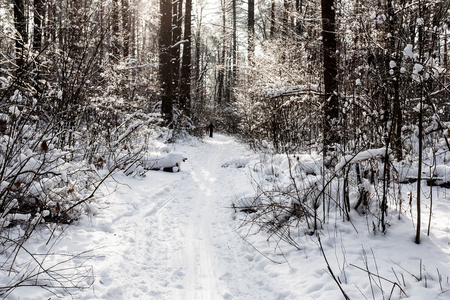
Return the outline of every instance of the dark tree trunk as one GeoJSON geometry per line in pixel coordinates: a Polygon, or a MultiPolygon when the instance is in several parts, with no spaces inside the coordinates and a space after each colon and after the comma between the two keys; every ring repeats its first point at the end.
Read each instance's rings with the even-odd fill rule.
{"type": "MultiPolygon", "coordinates": [[[[393,91],[393,112],[392,119],[394,128],[392,134],[392,142],[395,153],[395,155],[398,160],[402,160],[402,131],[401,131],[403,124],[402,112],[400,102],[400,78],[399,65],[401,65],[401,59],[402,55],[399,53],[400,51],[396,44],[396,26],[397,22],[392,0],[387,0],[388,26],[388,32],[390,37],[388,39],[388,45],[389,53],[395,53],[395,56],[387,55],[386,66],[386,70],[390,70],[390,60],[397,62],[397,66],[392,68],[394,72],[395,76],[394,80],[391,83],[393,91]]],[[[388,121],[387,117],[385,121],[388,121]]]]}
{"type": "Polygon", "coordinates": [[[16,63],[18,70],[23,69],[25,62],[25,53],[26,45],[28,42],[27,24],[25,10],[25,5],[24,0],[14,0],[14,25],[17,31],[15,46],[16,63]]]}
{"type": "Polygon", "coordinates": [[[283,15],[282,24],[283,22],[282,35],[287,37],[289,28],[288,22],[289,14],[289,2],[288,0],[284,0],[283,5],[284,9],[283,11],[283,15]]]}
{"type": "Polygon", "coordinates": [[[270,18],[271,22],[270,29],[270,37],[273,38],[275,37],[276,28],[275,27],[275,0],[272,0],[271,4],[271,8],[270,13],[271,13],[270,18]]]}
{"type": "MultiPolygon", "coordinates": [[[[172,36],[172,44],[171,48],[172,54],[172,70],[173,74],[172,75],[173,91],[175,99],[179,98],[179,93],[180,85],[179,87],[180,73],[180,67],[181,61],[180,54],[181,48],[180,44],[182,31],[182,17],[181,19],[182,11],[182,0],[177,0],[179,1],[172,4],[172,29],[173,27],[172,36]]],[[[180,102],[180,106],[183,106],[180,102]]]]}
{"type": "Polygon", "coordinates": [[[111,20],[112,24],[112,60],[114,62],[118,62],[118,61],[120,57],[121,50],[120,41],[120,36],[119,21],[118,16],[120,16],[119,7],[119,0],[114,0],[113,3],[111,20]]]}
{"type": "MultiPolygon", "coordinates": [[[[135,9],[137,8],[133,7],[133,11],[130,11],[130,24],[129,28],[130,28],[129,50],[129,54],[131,57],[135,57],[140,59],[140,50],[138,37],[140,37],[140,33],[139,35],[140,30],[146,30],[142,28],[146,25],[141,27],[139,24],[138,20],[139,16],[138,17],[135,9]]],[[[143,41],[145,38],[145,33],[142,37],[141,35],[143,41]]]]}
{"type": "MultiPolygon", "coordinates": [[[[296,0],[296,10],[299,15],[301,14],[303,10],[303,0],[296,0]]],[[[301,19],[300,16],[297,17],[296,30],[298,34],[301,34],[303,32],[303,28],[300,19],[301,19]]]]}
{"type": "MultiPolygon", "coordinates": [[[[230,85],[229,89],[231,89],[234,85],[236,80],[237,72],[237,7],[236,0],[232,0],[232,20],[233,24],[232,43],[232,67],[231,65],[232,71],[230,85]]],[[[228,99],[229,102],[232,99],[228,99]]]]}
{"type": "Polygon", "coordinates": [[[191,44],[192,40],[191,25],[192,20],[191,16],[192,10],[192,0],[186,0],[185,4],[184,29],[184,36],[183,53],[181,71],[180,94],[180,105],[185,114],[189,116],[191,103],[190,99],[191,89],[191,72],[192,68],[191,61],[191,44]]]}
{"type": "Polygon", "coordinates": [[[250,66],[253,62],[254,52],[254,42],[255,26],[254,5],[254,0],[248,0],[248,59],[250,66]]]}
{"type": "MultiPolygon", "coordinates": [[[[425,84],[423,80],[421,80],[419,85],[420,89],[419,98],[418,126],[418,159],[417,192],[417,220],[415,242],[416,244],[420,244],[421,238],[421,186],[422,174],[423,152],[423,110],[424,90],[425,84]]],[[[424,29],[422,25],[418,25],[418,40],[423,42],[423,33],[424,29]]],[[[424,58],[424,48],[422,42],[419,45],[419,61],[422,61],[424,58]]],[[[419,1],[419,17],[423,18],[424,8],[419,1]]]]}
{"type": "Polygon", "coordinates": [[[420,245],[421,225],[421,192],[422,170],[422,163],[423,159],[422,155],[423,149],[423,116],[422,95],[421,91],[421,97],[419,105],[418,122],[418,133],[419,147],[418,152],[419,150],[418,164],[417,187],[417,221],[416,230],[415,243],[420,245]]]}
{"type": "Polygon", "coordinates": [[[42,30],[43,20],[45,12],[45,8],[44,5],[43,0],[34,0],[34,25],[33,30],[34,28],[33,37],[33,49],[36,51],[40,51],[42,46],[42,38],[43,34],[42,30]]]}
{"type": "Polygon", "coordinates": [[[219,64],[217,90],[217,101],[219,105],[223,102],[222,101],[226,94],[225,89],[225,79],[226,63],[225,59],[226,51],[225,44],[226,46],[226,9],[225,2],[222,1],[221,5],[222,9],[222,43],[220,52],[218,51],[219,60],[219,64]]]}
{"type": "Polygon", "coordinates": [[[336,53],[337,47],[335,29],[335,15],[334,0],[321,0],[322,14],[323,59],[324,81],[324,99],[325,103],[324,108],[324,120],[323,124],[324,140],[324,154],[326,156],[327,148],[334,143],[340,142],[336,121],[337,123],[339,115],[338,108],[338,97],[337,68],[337,60],[336,53]]]}
{"type": "Polygon", "coordinates": [[[160,14],[161,22],[159,36],[159,76],[161,92],[161,113],[168,125],[172,120],[173,105],[172,76],[171,53],[170,48],[172,40],[172,8],[171,1],[164,0],[160,0],[160,14]]]}
{"type": "Polygon", "coordinates": [[[123,35],[123,54],[125,58],[130,56],[130,41],[132,28],[131,23],[131,19],[129,9],[129,0],[122,0],[122,10],[121,8],[122,13],[123,35]]]}
{"type": "Polygon", "coordinates": [[[43,31],[43,40],[46,41],[56,41],[56,11],[55,5],[51,4],[53,3],[48,3],[51,1],[46,1],[45,7],[46,13],[46,17],[44,21],[44,28],[46,28],[47,29],[43,31]]]}

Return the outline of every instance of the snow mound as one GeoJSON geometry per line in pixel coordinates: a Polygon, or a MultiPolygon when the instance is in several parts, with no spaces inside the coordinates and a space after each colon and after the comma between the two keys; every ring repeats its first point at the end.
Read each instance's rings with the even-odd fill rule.
{"type": "Polygon", "coordinates": [[[243,168],[249,164],[249,163],[258,158],[255,156],[249,156],[245,157],[240,157],[234,158],[229,161],[222,164],[222,167],[225,168],[230,167],[239,168],[243,168]]]}
{"type": "Polygon", "coordinates": [[[150,153],[144,156],[143,160],[144,164],[146,170],[161,170],[165,171],[178,172],[180,171],[181,163],[187,160],[182,153],[170,152],[172,153],[150,153]]]}
{"type": "Polygon", "coordinates": [[[433,173],[434,177],[437,177],[436,180],[435,184],[438,185],[442,185],[450,183],[450,166],[444,165],[437,165],[433,173]]]}

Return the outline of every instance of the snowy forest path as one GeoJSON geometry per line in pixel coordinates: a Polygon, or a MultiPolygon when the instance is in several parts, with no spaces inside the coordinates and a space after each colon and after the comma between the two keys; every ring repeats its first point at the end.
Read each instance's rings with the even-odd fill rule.
{"type": "Polygon", "coordinates": [[[247,148],[231,137],[219,134],[212,138],[206,138],[201,142],[177,143],[174,151],[181,153],[187,158],[179,173],[149,172],[145,178],[137,179],[123,177],[118,180],[127,184],[119,188],[110,198],[108,211],[112,211],[115,217],[109,218],[107,212],[93,221],[103,229],[115,237],[106,239],[100,244],[113,243],[106,247],[107,253],[97,267],[99,269],[97,291],[111,299],[256,299],[268,298],[276,299],[278,292],[273,290],[270,278],[264,270],[265,262],[259,264],[259,258],[253,248],[234,231],[239,224],[234,218],[234,212],[231,206],[234,200],[240,195],[253,192],[246,168],[222,168],[223,164],[234,158],[252,154],[247,148]],[[122,278],[119,282],[116,278],[122,278]]]}

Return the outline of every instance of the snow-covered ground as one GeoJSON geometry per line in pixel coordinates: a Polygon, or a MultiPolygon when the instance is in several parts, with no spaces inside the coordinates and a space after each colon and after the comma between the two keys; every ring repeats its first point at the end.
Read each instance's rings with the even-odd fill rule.
{"type": "MultiPolygon", "coordinates": [[[[194,299],[344,299],[329,273],[316,238],[299,233],[295,238],[301,250],[296,249],[282,242],[277,244],[268,241],[266,234],[261,232],[243,239],[252,229],[240,226],[244,213],[235,213],[231,206],[238,198],[254,196],[249,165],[253,154],[244,146],[231,137],[220,134],[202,141],[191,140],[172,144],[173,150],[187,158],[179,173],[148,172],[144,178],[115,175],[116,182],[109,182],[104,191],[108,196],[91,205],[99,210],[92,216],[86,217],[67,227],[56,244],[47,242],[50,230],[31,238],[25,245],[27,250],[36,253],[49,253],[44,264],[51,264],[62,260],[60,255],[78,255],[65,264],[64,268],[77,265],[86,268],[88,276],[81,281],[93,285],[81,291],[71,290],[74,299],[194,299]],[[222,167],[241,160],[246,167],[222,167]]],[[[430,238],[423,234],[422,244],[415,245],[413,222],[404,215],[399,221],[393,215],[386,235],[374,234],[366,219],[353,212],[352,223],[341,221],[342,217],[336,216],[336,222],[325,227],[321,234],[323,249],[334,273],[342,283],[342,287],[351,299],[380,299],[399,298],[401,286],[409,299],[450,299],[450,190],[437,188],[434,197],[434,213],[430,238]],[[370,277],[367,270],[374,274],[370,277]]],[[[54,295],[38,287],[24,287],[14,290],[7,299],[55,299],[54,295]]],[[[27,254],[20,252],[16,262],[26,264],[27,254]]],[[[402,192],[406,193],[415,187],[405,185],[402,192]]],[[[424,211],[423,221],[425,234],[427,218],[424,211]]],[[[8,282],[2,277],[1,286],[8,282]]]]}

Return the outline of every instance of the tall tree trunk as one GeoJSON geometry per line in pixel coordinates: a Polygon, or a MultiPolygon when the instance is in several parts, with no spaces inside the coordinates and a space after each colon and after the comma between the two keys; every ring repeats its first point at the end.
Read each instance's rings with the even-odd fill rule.
{"type": "MultiPolygon", "coordinates": [[[[444,55],[443,53],[444,59],[443,58],[444,64],[444,68],[447,69],[448,69],[448,54],[449,56],[448,49],[448,42],[447,35],[444,35],[444,55]]],[[[446,76],[445,78],[447,78],[446,76]]],[[[446,84],[446,81],[445,82],[446,84]]]]}
{"type": "Polygon", "coordinates": [[[288,35],[289,27],[288,23],[289,19],[289,2],[288,0],[284,0],[283,5],[283,15],[282,24],[283,22],[282,34],[283,36],[287,36],[288,35]]]}
{"type": "MultiPolygon", "coordinates": [[[[390,84],[386,84],[386,87],[391,86],[393,90],[393,110],[392,121],[393,125],[392,136],[392,142],[396,158],[401,161],[402,157],[402,130],[401,132],[402,124],[402,114],[400,102],[400,76],[399,67],[401,63],[401,56],[399,47],[396,43],[396,31],[397,17],[396,17],[393,5],[392,0],[387,0],[387,12],[388,16],[387,29],[389,38],[387,40],[387,48],[389,53],[386,57],[386,70],[392,69],[395,75],[390,84]],[[396,66],[391,68],[390,63],[392,61],[396,62],[396,66]]],[[[386,109],[387,116],[390,109],[386,109]]],[[[389,121],[386,117],[385,122],[389,121]]],[[[389,93],[389,89],[385,92],[389,93]]]]}
{"type": "MultiPolygon", "coordinates": [[[[202,52],[204,48],[201,46],[203,27],[202,28],[203,16],[203,8],[199,8],[197,12],[196,25],[196,31],[193,35],[191,31],[191,47],[195,43],[194,48],[194,55],[191,49],[191,83],[190,89],[191,87],[190,95],[194,93],[194,97],[196,100],[195,107],[199,108],[200,113],[205,106],[202,100],[202,87],[203,85],[202,80],[203,76],[203,72],[201,72],[202,67],[202,52]]],[[[218,91],[214,90],[214,101],[216,98],[217,92],[218,91]]],[[[191,109],[195,106],[191,103],[188,107],[191,109]]],[[[192,19],[191,21],[191,30],[192,28],[192,19]]]]}
{"type": "Polygon", "coordinates": [[[142,27],[138,26],[142,23],[139,22],[140,17],[137,13],[136,10],[136,6],[135,8],[134,4],[132,8],[130,4],[130,9],[132,9],[130,12],[130,43],[129,47],[130,57],[134,57],[135,58],[140,59],[140,52],[139,54],[140,47],[139,47],[141,39],[143,40],[144,38],[142,35],[140,40],[138,37],[140,37],[139,33],[141,29],[142,27]]]}
{"type": "Polygon", "coordinates": [[[298,14],[296,24],[296,30],[297,34],[301,34],[303,31],[303,26],[302,26],[300,14],[302,13],[303,9],[303,0],[296,0],[296,10],[298,14]]]}
{"type": "Polygon", "coordinates": [[[173,116],[173,105],[172,76],[171,53],[170,48],[172,41],[172,0],[160,0],[160,19],[161,21],[159,35],[159,76],[161,92],[161,113],[167,124],[171,123],[173,116]]]}
{"type": "Polygon", "coordinates": [[[225,75],[226,69],[225,67],[226,63],[225,59],[226,51],[225,44],[226,46],[226,4],[224,0],[221,0],[222,16],[222,39],[221,50],[218,50],[219,64],[219,68],[217,78],[218,76],[217,85],[217,98],[216,100],[219,105],[221,104],[226,94],[225,89],[225,75]]]}
{"type": "MultiPolygon", "coordinates": [[[[420,244],[421,238],[421,188],[423,153],[423,102],[425,94],[424,88],[426,83],[425,83],[423,78],[421,78],[419,86],[420,90],[419,95],[420,99],[419,100],[418,123],[418,165],[417,188],[417,220],[415,240],[415,244],[420,244]]],[[[419,62],[422,62],[424,59],[424,48],[422,43],[423,39],[423,30],[424,32],[423,24],[418,24],[418,40],[420,41],[419,46],[419,62]]],[[[425,9],[420,0],[419,1],[419,17],[423,18],[424,9],[425,9]]]]}
{"type": "Polygon", "coordinates": [[[420,94],[420,98],[418,118],[418,129],[419,149],[418,165],[417,188],[417,221],[416,230],[415,243],[420,245],[421,221],[421,190],[422,168],[423,136],[423,108],[422,91],[420,94]]]}
{"type": "Polygon", "coordinates": [[[129,57],[130,53],[130,41],[132,28],[131,23],[131,18],[129,8],[130,10],[129,0],[122,0],[122,9],[121,7],[123,37],[123,54],[125,58],[129,57]]]}
{"type": "Polygon", "coordinates": [[[55,5],[49,1],[46,1],[45,6],[46,13],[46,17],[44,21],[44,28],[46,28],[47,29],[43,31],[43,40],[46,41],[50,41],[55,42],[57,33],[56,32],[56,10],[55,5]]]}
{"type": "Polygon", "coordinates": [[[322,14],[322,27],[323,59],[324,81],[324,120],[323,124],[324,146],[324,155],[325,157],[329,146],[340,141],[337,129],[337,124],[339,115],[338,98],[337,65],[337,59],[336,54],[337,46],[335,28],[335,15],[334,0],[321,0],[322,14]]]}
{"type": "Polygon", "coordinates": [[[179,93],[180,85],[179,87],[181,57],[180,59],[181,44],[180,46],[182,30],[182,17],[181,19],[182,11],[182,0],[178,0],[173,3],[172,8],[172,43],[171,47],[172,55],[172,70],[173,74],[172,75],[173,91],[175,99],[179,98],[179,93]]]}
{"type": "MultiPolygon", "coordinates": [[[[230,85],[230,89],[233,87],[236,81],[237,73],[237,7],[236,0],[232,0],[232,20],[233,24],[232,43],[232,66],[231,64],[232,71],[230,85]]],[[[229,101],[232,99],[228,99],[229,101]]]]}
{"type": "Polygon", "coordinates": [[[26,55],[25,51],[28,40],[27,23],[25,11],[25,0],[14,0],[14,25],[16,29],[17,33],[16,37],[15,46],[16,63],[18,70],[24,69],[25,59],[25,55],[26,55]]]}
{"type": "Polygon", "coordinates": [[[192,68],[191,59],[191,51],[192,35],[191,31],[192,21],[192,0],[186,0],[185,5],[184,28],[184,36],[183,53],[181,71],[180,94],[180,104],[181,108],[188,117],[190,114],[191,98],[190,100],[191,88],[191,72],[192,68]]]}
{"type": "Polygon", "coordinates": [[[112,35],[111,33],[112,41],[112,61],[114,62],[118,62],[120,58],[121,49],[120,40],[120,34],[119,21],[118,16],[120,16],[119,5],[119,0],[115,0],[113,1],[112,10],[111,20],[112,24],[112,35]]]}
{"type": "Polygon", "coordinates": [[[254,64],[253,63],[254,53],[254,44],[255,26],[254,5],[254,0],[248,0],[248,60],[250,65],[254,64]]]}
{"type": "Polygon", "coordinates": [[[45,13],[45,7],[43,1],[44,0],[34,0],[34,16],[33,37],[33,49],[36,51],[40,51],[42,46],[42,38],[43,34],[42,29],[43,21],[45,13]]]}
{"type": "Polygon", "coordinates": [[[275,0],[273,0],[271,1],[270,18],[271,23],[270,28],[270,37],[273,38],[275,37],[276,30],[275,25],[276,20],[275,19],[275,0]]]}

